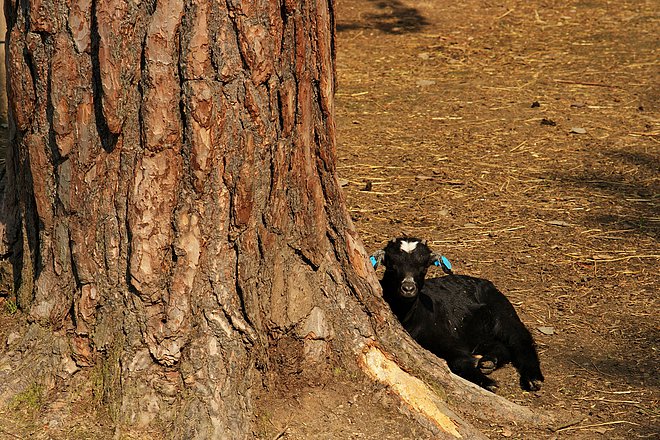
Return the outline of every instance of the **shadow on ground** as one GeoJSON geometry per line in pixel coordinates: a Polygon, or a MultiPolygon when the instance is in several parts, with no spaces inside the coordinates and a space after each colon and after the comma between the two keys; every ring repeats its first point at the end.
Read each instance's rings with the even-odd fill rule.
{"type": "Polygon", "coordinates": [[[426,18],[416,8],[408,6],[399,0],[369,0],[379,11],[372,13],[367,13],[363,16],[363,20],[337,24],[337,32],[360,29],[377,29],[380,31],[391,34],[401,34],[419,32],[429,24],[426,18]]]}
{"type": "MultiPolygon", "coordinates": [[[[647,322],[641,322],[636,324],[631,323],[630,327],[639,326],[635,331],[627,329],[624,337],[628,346],[633,345],[638,349],[646,350],[650,355],[646,358],[633,356],[628,352],[619,350],[612,352],[597,352],[590,350],[570,353],[566,353],[566,361],[590,373],[593,378],[605,378],[617,383],[625,383],[633,387],[638,386],[650,389],[657,388],[660,384],[660,380],[657,360],[653,355],[654,349],[660,341],[660,333],[647,322]]],[[[597,389],[605,389],[605,384],[596,382],[592,385],[597,389]]]]}
{"type": "Polygon", "coordinates": [[[603,152],[610,166],[600,165],[576,174],[568,173],[560,173],[552,177],[561,182],[585,189],[596,195],[605,196],[610,199],[610,209],[606,211],[602,210],[593,213],[589,219],[599,226],[610,229],[629,230],[655,239],[660,242],[660,156],[642,152],[616,151],[611,150],[603,152]]]}

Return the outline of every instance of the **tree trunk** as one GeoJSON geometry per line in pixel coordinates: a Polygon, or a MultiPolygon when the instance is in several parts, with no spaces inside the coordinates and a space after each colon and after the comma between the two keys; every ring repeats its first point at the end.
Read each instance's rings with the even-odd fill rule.
{"type": "Polygon", "coordinates": [[[0,40],[1,38],[0,47],[0,123],[5,129],[7,126],[7,117],[8,119],[7,110],[6,76],[5,55],[6,55],[5,48],[6,22],[3,8],[3,10],[0,10],[0,40]]]}
{"type": "MultiPolygon", "coordinates": [[[[336,364],[354,370],[360,367],[370,376],[391,386],[403,380],[379,373],[394,360],[433,382],[443,382],[467,402],[493,402],[470,385],[458,385],[443,366],[419,349],[401,330],[380,298],[378,282],[349,218],[335,173],[334,64],[334,16],[332,0],[258,0],[126,2],[122,0],[44,0],[25,2],[6,1],[9,33],[8,62],[11,133],[3,229],[3,249],[13,260],[18,305],[34,328],[45,329],[58,343],[57,356],[40,367],[52,375],[74,372],[78,368],[96,368],[101,373],[100,394],[119,428],[159,428],[173,438],[244,438],[252,434],[253,397],[292,367],[312,371],[336,364]]],[[[427,407],[419,407],[399,395],[444,437],[476,433],[434,396],[427,407]],[[447,418],[438,422],[433,406],[447,418]]]]}

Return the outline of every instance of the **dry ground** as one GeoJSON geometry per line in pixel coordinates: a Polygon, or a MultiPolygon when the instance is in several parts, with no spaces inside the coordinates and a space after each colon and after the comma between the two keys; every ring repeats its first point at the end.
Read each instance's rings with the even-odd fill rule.
{"type": "MultiPolygon", "coordinates": [[[[505,291],[537,339],[547,383],[539,393],[522,393],[511,367],[496,372],[504,397],[536,409],[567,409],[581,415],[578,423],[556,432],[519,426],[496,426],[474,421],[490,438],[551,439],[627,439],[660,437],[658,354],[659,326],[657,300],[660,251],[660,131],[659,6],[657,0],[571,0],[489,1],[339,0],[338,7],[337,93],[339,172],[344,181],[348,207],[369,250],[376,250],[392,237],[403,234],[421,236],[452,260],[457,272],[490,278],[505,291]]],[[[432,436],[400,413],[388,391],[377,386],[365,389],[358,379],[337,371],[333,380],[319,380],[323,385],[291,390],[287,397],[264,403],[256,435],[268,439],[424,439],[432,436]]],[[[6,408],[0,411],[0,438],[107,439],[112,431],[102,417],[88,421],[90,389],[79,388],[74,405],[36,393],[24,396],[25,415],[6,408]]],[[[0,324],[10,322],[5,309],[0,324]]]]}
{"type": "MultiPolygon", "coordinates": [[[[392,237],[406,233],[425,238],[453,262],[458,272],[490,278],[507,293],[538,342],[547,383],[542,391],[533,395],[519,391],[512,369],[496,372],[506,397],[534,408],[568,408],[584,414],[584,422],[557,433],[531,433],[519,428],[503,432],[519,438],[649,438],[660,438],[658,373],[660,222],[660,61],[660,4],[656,1],[539,1],[420,1],[376,0],[339,3],[338,90],[339,166],[351,212],[367,248],[374,251],[392,237]]],[[[489,431],[496,438],[500,427],[489,431]]]]}

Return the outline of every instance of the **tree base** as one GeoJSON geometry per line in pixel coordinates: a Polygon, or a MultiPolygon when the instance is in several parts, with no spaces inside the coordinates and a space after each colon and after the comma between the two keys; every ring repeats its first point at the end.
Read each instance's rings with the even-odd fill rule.
{"type": "MultiPolygon", "coordinates": [[[[462,399],[480,404],[454,407],[462,413],[475,415],[501,424],[513,420],[547,428],[555,420],[551,415],[534,413],[449,375],[454,385],[440,384],[449,392],[445,396],[440,387],[431,387],[402,369],[399,362],[375,345],[367,345],[359,356],[358,363],[364,373],[339,367],[329,368],[330,363],[317,366],[318,376],[308,374],[314,367],[304,368],[305,373],[283,375],[276,388],[254,399],[255,415],[253,425],[250,429],[255,438],[346,438],[358,433],[367,438],[379,439],[410,438],[426,439],[437,438],[486,438],[459,414],[447,406],[447,401],[454,403],[462,399]],[[500,409],[496,416],[488,409],[496,407],[500,409]]],[[[98,367],[80,368],[73,363],[65,336],[57,336],[35,324],[21,326],[16,318],[5,313],[2,318],[0,365],[0,438],[27,438],[37,433],[44,433],[54,438],[71,436],[73,432],[83,437],[110,438],[118,432],[125,436],[145,439],[177,438],[176,434],[150,426],[139,427],[118,423],[109,410],[113,406],[103,401],[102,378],[98,367]]],[[[442,378],[443,366],[438,362],[436,376],[442,378]]]]}

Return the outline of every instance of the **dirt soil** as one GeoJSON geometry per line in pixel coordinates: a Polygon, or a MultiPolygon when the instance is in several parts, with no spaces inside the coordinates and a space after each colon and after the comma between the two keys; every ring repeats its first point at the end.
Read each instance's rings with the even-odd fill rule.
{"type": "MultiPolygon", "coordinates": [[[[660,438],[658,348],[660,336],[658,301],[660,246],[660,61],[660,11],[657,0],[574,0],[480,1],[342,0],[337,3],[337,60],[338,168],[352,216],[369,251],[380,249],[390,238],[405,234],[423,238],[452,261],[456,272],[489,278],[506,293],[537,340],[546,381],[540,393],[521,392],[511,366],[495,372],[502,396],[536,410],[569,410],[579,415],[576,423],[554,432],[522,426],[500,426],[481,421],[473,421],[489,438],[548,439],[615,439],[660,438]]],[[[405,416],[387,390],[375,385],[365,388],[359,379],[336,371],[331,381],[327,377],[264,404],[255,437],[271,439],[427,439],[433,435],[405,416]]],[[[23,396],[23,417],[7,408],[0,411],[0,438],[108,439],[112,432],[102,417],[89,423],[91,391],[80,388],[65,402],[38,393],[23,396]]],[[[5,309],[0,325],[10,322],[5,309]]]]}
{"type": "Polygon", "coordinates": [[[428,239],[432,246],[451,260],[457,272],[491,279],[506,293],[537,340],[546,381],[541,393],[522,393],[511,367],[495,372],[503,396],[532,408],[566,408],[581,414],[584,420],[559,432],[538,432],[519,427],[481,427],[489,436],[534,439],[548,438],[609,439],[660,438],[658,347],[660,328],[658,301],[660,241],[660,34],[658,1],[642,0],[424,1],[373,0],[338,4],[338,131],[339,166],[352,216],[369,251],[379,249],[392,237],[406,234],[428,239]]]}

